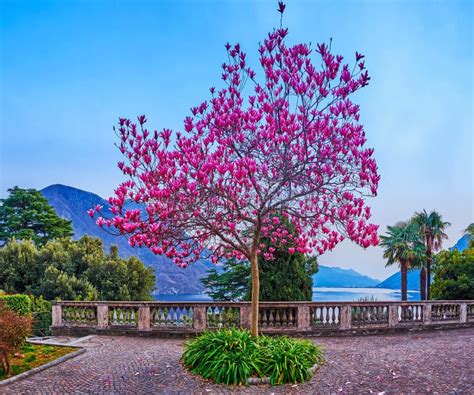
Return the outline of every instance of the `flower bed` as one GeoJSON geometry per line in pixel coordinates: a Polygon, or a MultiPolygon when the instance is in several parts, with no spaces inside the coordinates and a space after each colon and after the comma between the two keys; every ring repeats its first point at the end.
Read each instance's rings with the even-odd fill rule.
{"type": "Polygon", "coordinates": [[[216,382],[226,384],[247,384],[257,378],[265,378],[272,384],[294,383],[303,382],[311,378],[315,366],[323,363],[323,350],[311,341],[283,336],[271,337],[266,336],[252,337],[247,330],[227,329],[213,332],[206,332],[196,338],[185,343],[185,351],[182,357],[182,362],[191,372],[216,382]]]}
{"type": "Polygon", "coordinates": [[[77,350],[78,348],[46,345],[39,345],[26,343],[21,347],[20,351],[11,356],[10,361],[10,372],[8,376],[5,375],[2,367],[0,367],[0,381],[14,376],[48,363],[77,350]]]}

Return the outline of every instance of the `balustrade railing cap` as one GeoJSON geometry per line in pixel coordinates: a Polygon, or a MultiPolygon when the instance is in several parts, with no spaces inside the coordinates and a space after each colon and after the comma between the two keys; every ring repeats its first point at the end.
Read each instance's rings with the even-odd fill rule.
{"type": "MultiPolygon", "coordinates": [[[[342,306],[346,305],[350,306],[369,305],[408,305],[431,304],[474,304],[474,300],[432,300],[428,301],[360,301],[345,302],[329,301],[325,302],[321,301],[303,301],[285,302],[273,301],[269,302],[265,301],[260,302],[260,307],[271,306],[277,307],[302,306],[306,305],[311,306],[342,306]]],[[[213,305],[230,306],[241,306],[250,305],[250,302],[208,301],[60,301],[56,300],[51,302],[53,305],[92,306],[102,305],[113,306],[140,306],[171,305],[184,306],[182,305],[205,306],[213,305]]]]}

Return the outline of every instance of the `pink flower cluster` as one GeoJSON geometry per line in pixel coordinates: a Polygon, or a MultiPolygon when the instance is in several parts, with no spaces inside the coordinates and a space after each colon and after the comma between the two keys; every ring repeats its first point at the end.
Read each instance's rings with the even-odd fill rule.
{"type": "Polygon", "coordinates": [[[332,54],[328,45],[320,44],[315,50],[305,43],[289,46],[284,42],[289,30],[281,28],[270,33],[259,49],[262,79],[258,80],[256,72],[246,65],[246,55],[238,45],[226,45],[230,61],[222,65],[223,89],[211,88],[211,98],[191,109],[191,115],[185,119],[183,133],[165,129],[160,132],[147,129],[145,116],[138,117],[138,124],[126,119],[120,119],[117,133],[120,140],[119,148],[125,159],[118,167],[129,179],[116,189],[115,196],[109,199],[111,214],[105,216],[99,206],[89,212],[93,218],[98,213],[97,225],[116,229],[121,234],[128,235],[131,245],[149,247],[155,254],[164,254],[180,266],[186,266],[207,252],[214,262],[224,257],[250,258],[253,252],[271,259],[276,246],[287,246],[290,252],[322,254],[347,237],[364,247],[377,244],[377,226],[369,223],[370,209],[365,203],[365,197],[376,195],[379,177],[372,149],[365,148],[366,138],[359,120],[359,106],[350,100],[351,95],[370,81],[362,56],[357,52],[354,66],[343,63],[343,56],[332,54]],[[279,215],[285,216],[297,231],[293,232],[280,223],[279,215]],[[268,248],[258,242],[261,236],[270,238],[274,246],[268,248]],[[134,209],[126,209],[133,201],[134,209]]]}

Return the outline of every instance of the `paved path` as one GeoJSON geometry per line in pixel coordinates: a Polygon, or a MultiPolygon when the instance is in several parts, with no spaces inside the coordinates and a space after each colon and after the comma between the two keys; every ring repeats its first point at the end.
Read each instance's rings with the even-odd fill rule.
{"type": "Polygon", "coordinates": [[[182,341],[145,338],[117,337],[94,337],[83,342],[88,349],[85,354],[0,390],[1,394],[38,393],[132,393],[136,394],[147,393],[185,394],[192,393],[292,393],[296,394],[315,393],[377,393],[396,394],[405,393],[474,394],[474,328],[456,330],[410,334],[338,338],[321,338],[314,340],[326,348],[326,363],[307,384],[300,385],[245,387],[228,387],[213,385],[190,375],[181,367],[179,360],[182,350],[182,341]]]}

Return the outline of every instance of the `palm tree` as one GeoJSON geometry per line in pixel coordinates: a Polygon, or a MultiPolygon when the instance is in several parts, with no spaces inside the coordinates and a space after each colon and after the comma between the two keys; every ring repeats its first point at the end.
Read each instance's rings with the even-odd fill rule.
{"type": "Polygon", "coordinates": [[[381,240],[380,244],[384,250],[384,258],[388,259],[386,266],[390,266],[396,262],[399,264],[401,273],[401,295],[402,301],[407,301],[407,275],[408,269],[412,266],[412,262],[419,259],[421,242],[419,236],[418,228],[413,223],[407,222],[399,222],[392,226],[387,226],[387,235],[380,236],[381,240]]]}
{"type": "MultiPolygon", "coordinates": [[[[448,238],[444,232],[450,224],[449,222],[444,222],[441,215],[435,210],[428,214],[425,209],[421,212],[417,212],[412,219],[412,222],[418,226],[420,234],[424,242],[426,258],[426,281],[425,281],[427,292],[427,300],[430,300],[431,271],[432,253],[441,249],[443,240],[448,238]]],[[[419,275],[421,276],[423,272],[423,268],[419,275]]]]}

